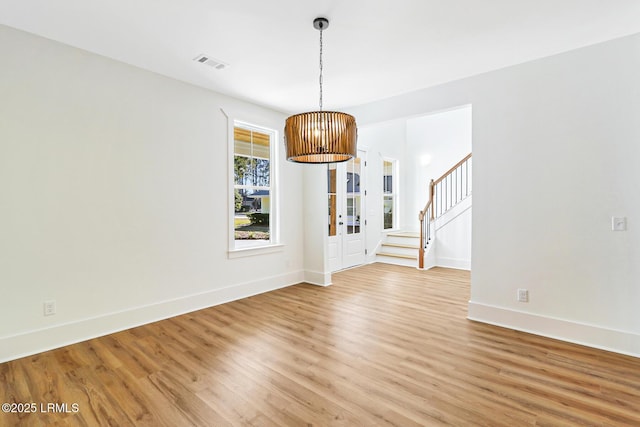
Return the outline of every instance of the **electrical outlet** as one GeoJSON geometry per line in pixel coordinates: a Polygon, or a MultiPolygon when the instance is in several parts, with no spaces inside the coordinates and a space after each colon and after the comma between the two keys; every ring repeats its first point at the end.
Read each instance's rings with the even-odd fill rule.
{"type": "Polygon", "coordinates": [[[43,303],[44,309],[44,316],[48,316],[56,314],[56,301],[54,300],[48,300],[50,301],[46,301],[43,303]]]}
{"type": "Polygon", "coordinates": [[[517,301],[522,302],[529,302],[529,291],[526,289],[518,289],[517,292],[517,301]]]}

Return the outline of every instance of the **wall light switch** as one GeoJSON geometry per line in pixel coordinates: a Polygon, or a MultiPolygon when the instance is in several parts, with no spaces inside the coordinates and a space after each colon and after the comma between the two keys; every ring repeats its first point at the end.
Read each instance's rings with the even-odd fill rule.
{"type": "Polygon", "coordinates": [[[612,231],[625,231],[626,229],[626,217],[612,217],[612,231]]]}

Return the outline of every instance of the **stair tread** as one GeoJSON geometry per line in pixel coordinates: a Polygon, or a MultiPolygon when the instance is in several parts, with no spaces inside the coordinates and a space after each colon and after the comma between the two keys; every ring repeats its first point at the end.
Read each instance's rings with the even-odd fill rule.
{"type": "Polygon", "coordinates": [[[387,236],[400,237],[420,238],[420,234],[417,232],[390,232],[392,233],[388,233],[387,236]]]}
{"type": "Polygon", "coordinates": [[[380,256],[385,256],[389,257],[402,258],[416,260],[418,256],[410,255],[398,254],[394,253],[382,252],[378,252],[377,255],[380,256]]]}
{"type": "Polygon", "coordinates": [[[387,246],[401,248],[415,249],[418,250],[419,248],[420,247],[415,245],[411,245],[392,243],[382,243],[381,246],[387,246]]]}

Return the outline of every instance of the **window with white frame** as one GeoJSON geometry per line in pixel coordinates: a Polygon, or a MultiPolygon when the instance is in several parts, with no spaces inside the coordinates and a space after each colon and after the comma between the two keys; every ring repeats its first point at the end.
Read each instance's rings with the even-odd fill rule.
{"type": "Polygon", "coordinates": [[[275,131],[247,124],[242,122],[234,121],[233,134],[233,226],[233,249],[242,249],[269,245],[275,243],[274,218],[276,211],[274,192],[274,157],[276,135],[275,131]]]}
{"type": "Polygon", "coordinates": [[[397,160],[388,160],[384,159],[383,164],[383,230],[393,229],[396,228],[397,220],[397,160]]]}

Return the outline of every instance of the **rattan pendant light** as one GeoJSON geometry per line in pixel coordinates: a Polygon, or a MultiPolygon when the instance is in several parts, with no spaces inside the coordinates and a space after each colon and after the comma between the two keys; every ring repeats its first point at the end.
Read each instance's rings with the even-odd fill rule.
{"type": "Polygon", "coordinates": [[[293,115],[287,118],[285,125],[285,142],[287,154],[287,160],[300,163],[330,163],[347,161],[357,155],[357,128],[355,118],[351,115],[345,113],[322,110],[323,70],[322,58],[323,48],[322,32],[327,28],[329,23],[326,18],[316,18],[313,22],[314,28],[320,31],[320,73],[319,84],[320,88],[319,111],[308,112],[293,115]]]}

